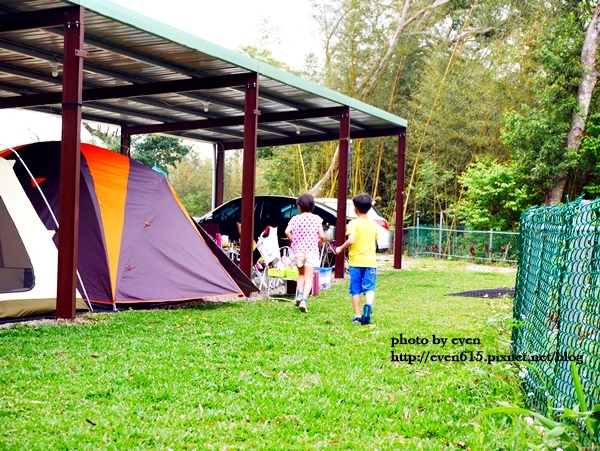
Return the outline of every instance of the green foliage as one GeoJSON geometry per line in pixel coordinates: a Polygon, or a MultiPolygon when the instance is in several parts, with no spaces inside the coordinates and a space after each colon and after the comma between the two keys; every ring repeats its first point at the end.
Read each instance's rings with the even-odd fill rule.
{"type": "Polygon", "coordinates": [[[159,135],[145,135],[132,143],[131,157],[137,161],[147,166],[152,168],[155,164],[163,170],[168,172],[168,168],[174,165],[190,152],[191,146],[183,143],[181,139],[159,135]]]}
{"type": "Polygon", "coordinates": [[[534,109],[524,105],[522,114],[512,111],[507,112],[505,118],[506,128],[503,135],[506,144],[514,153],[515,161],[522,166],[530,184],[536,187],[543,189],[553,186],[557,176],[574,167],[577,161],[575,155],[565,152],[564,145],[568,131],[569,124],[565,121],[556,120],[547,110],[540,108],[534,109]]]}
{"type": "Polygon", "coordinates": [[[457,179],[474,159],[489,156],[502,159],[507,158],[505,147],[501,141],[501,113],[508,106],[504,82],[497,79],[485,60],[474,54],[456,58],[442,85],[439,85],[448,65],[448,56],[436,49],[428,61],[420,90],[415,93],[411,102],[414,112],[414,125],[410,126],[413,140],[408,157],[408,169],[412,175],[416,163],[415,195],[409,198],[409,211],[421,210],[424,223],[435,223],[435,212],[450,209],[461,196],[461,188],[457,179]],[[430,200],[423,203],[425,197],[430,200]],[[421,165],[430,166],[422,169],[421,165]],[[416,152],[420,149],[417,159],[416,152]]]}
{"type": "Polygon", "coordinates": [[[528,183],[538,189],[547,190],[556,184],[557,177],[574,170],[578,167],[579,155],[566,149],[566,138],[569,131],[573,112],[577,106],[576,95],[581,76],[581,65],[579,60],[585,32],[574,12],[558,18],[544,29],[534,59],[537,69],[535,74],[533,92],[537,102],[532,105],[523,105],[520,111],[513,110],[506,113],[503,135],[504,142],[514,153],[515,160],[528,175],[528,183]]]}
{"type": "MultiPolygon", "coordinates": [[[[137,135],[131,138],[131,158],[151,168],[156,164],[163,171],[168,172],[169,168],[177,163],[190,152],[192,146],[183,143],[182,139],[157,135],[147,135],[141,136],[137,135]]],[[[119,133],[115,130],[108,129],[104,130],[99,126],[95,128],[84,122],[84,126],[92,136],[92,140],[96,144],[119,153],[121,149],[121,138],[119,133]]]]}
{"type": "MultiPolygon", "coordinates": [[[[520,417],[533,418],[544,429],[543,446],[534,448],[539,450],[554,449],[561,449],[565,451],[585,451],[598,450],[600,443],[598,436],[600,429],[600,404],[596,404],[590,411],[575,362],[571,361],[570,368],[578,403],[574,408],[557,408],[552,410],[562,415],[562,421],[558,421],[531,410],[503,402],[497,407],[484,411],[483,415],[501,414],[520,417]],[[590,443],[589,447],[583,443],[590,443]]],[[[535,423],[530,422],[530,426],[535,423]]]]}
{"type": "Polygon", "coordinates": [[[476,230],[516,230],[518,228],[521,212],[540,201],[527,185],[523,183],[523,178],[512,165],[499,163],[491,159],[486,159],[469,165],[466,171],[460,176],[459,180],[464,189],[463,195],[456,207],[458,216],[469,227],[476,230]]]}
{"type": "Polygon", "coordinates": [[[275,194],[297,196],[307,191],[317,182],[327,169],[333,157],[334,148],[332,144],[320,143],[319,144],[286,146],[282,147],[275,147],[262,152],[263,158],[261,162],[264,168],[259,174],[262,185],[262,189],[265,194],[275,194]]]}
{"type": "Polygon", "coordinates": [[[413,200],[414,209],[420,211],[421,219],[423,223],[435,224],[438,212],[444,209],[442,205],[439,201],[443,198],[444,189],[454,178],[454,173],[446,171],[437,162],[431,161],[424,161],[418,166],[416,179],[414,183],[413,200]]]}
{"type": "Polygon", "coordinates": [[[190,152],[179,161],[169,172],[169,181],[180,198],[190,215],[195,216],[201,216],[211,210],[213,175],[213,162],[208,158],[204,158],[200,156],[195,152],[190,152]]]}
{"type": "Polygon", "coordinates": [[[105,131],[103,131],[101,126],[93,127],[84,121],[83,125],[91,135],[92,137],[91,143],[108,149],[116,152],[120,152],[121,144],[121,139],[120,135],[117,130],[111,130],[107,127],[105,131]]]}

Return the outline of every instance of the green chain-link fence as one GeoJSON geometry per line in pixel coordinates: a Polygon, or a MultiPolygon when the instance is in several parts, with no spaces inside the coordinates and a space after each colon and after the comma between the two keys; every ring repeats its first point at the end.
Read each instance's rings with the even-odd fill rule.
{"type": "Polygon", "coordinates": [[[515,232],[487,231],[468,230],[463,228],[451,227],[436,227],[420,225],[408,228],[408,239],[407,248],[410,256],[418,257],[425,256],[441,258],[449,257],[454,258],[470,259],[476,262],[486,263],[492,261],[512,263],[517,263],[518,249],[518,238],[519,234],[515,232]]]}
{"type": "Polygon", "coordinates": [[[569,360],[575,361],[589,409],[600,400],[600,199],[592,202],[580,200],[561,206],[541,207],[528,210],[521,216],[521,252],[519,257],[514,304],[514,317],[520,324],[513,331],[513,352],[515,356],[524,356],[532,367],[521,373],[530,406],[546,414],[556,415],[552,408],[573,408],[577,403],[569,360]],[[534,356],[547,356],[546,361],[534,360],[534,356]]]}

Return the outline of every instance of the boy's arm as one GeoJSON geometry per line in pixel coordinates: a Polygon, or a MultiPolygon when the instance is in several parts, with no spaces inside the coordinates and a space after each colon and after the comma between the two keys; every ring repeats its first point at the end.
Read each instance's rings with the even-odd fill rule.
{"type": "Polygon", "coordinates": [[[351,233],[347,235],[349,236],[348,237],[344,243],[340,246],[335,249],[336,254],[339,254],[352,245],[355,241],[355,234],[351,233]]]}

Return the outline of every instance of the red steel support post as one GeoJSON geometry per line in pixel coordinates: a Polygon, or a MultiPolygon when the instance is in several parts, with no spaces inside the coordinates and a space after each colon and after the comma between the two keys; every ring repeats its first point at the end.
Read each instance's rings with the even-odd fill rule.
{"type": "Polygon", "coordinates": [[[242,187],[241,227],[240,248],[240,269],[250,278],[253,261],[254,213],[255,199],[255,188],[257,136],[258,116],[260,113],[258,109],[259,87],[258,74],[255,74],[254,81],[247,83],[245,93],[244,130],[243,164],[242,187]]]}
{"type": "Polygon", "coordinates": [[[56,318],[74,320],[76,307],[75,303],[77,258],[78,252],[79,213],[80,145],[82,94],[84,43],[84,7],[78,7],[78,13],[65,24],[64,39],[63,72],[62,131],[60,182],[58,256],[58,264],[56,318]]]}
{"type": "MultiPolygon", "coordinates": [[[[337,195],[338,199],[336,229],[336,245],[339,246],[345,241],[347,196],[348,190],[349,158],[350,136],[350,112],[347,106],[346,111],[341,114],[340,127],[338,170],[338,186],[337,195]]],[[[336,256],[335,263],[334,278],[344,278],[344,256],[343,253],[336,256]]]]}
{"type": "Polygon", "coordinates": [[[131,134],[121,132],[121,142],[120,153],[129,157],[130,157],[131,139],[131,134]]]}
{"type": "Polygon", "coordinates": [[[216,143],[215,148],[216,148],[215,153],[216,160],[215,175],[215,203],[214,208],[224,203],[224,186],[225,164],[225,151],[222,149],[220,149],[221,145],[216,143]]]}
{"type": "Polygon", "coordinates": [[[403,132],[398,135],[397,166],[396,208],[395,221],[394,244],[394,263],[393,265],[395,269],[401,269],[402,267],[403,230],[404,212],[405,165],[406,143],[406,127],[403,132]]]}

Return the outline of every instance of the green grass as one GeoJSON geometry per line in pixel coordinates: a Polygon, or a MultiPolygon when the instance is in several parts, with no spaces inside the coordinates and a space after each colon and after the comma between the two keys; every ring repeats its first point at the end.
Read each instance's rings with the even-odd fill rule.
{"type": "Polygon", "coordinates": [[[512,309],[512,300],[448,297],[448,293],[514,285],[515,273],[467,272],[465,263],[408,260],[409,270],[379,272],[372,327],[351,324],[352,311],[345,281],[311,299],[308,314],[301,314],[289,301],[240,301],[192,308],[88,315],[72,324],[19,324],[0,329],[0,450],[116,450],[133,449],[304,450],[328,448],[366,450],[481,450],[522,449],[518,443],[524,437],[507,418],[479,415],[502,400],[522,405],[518,377],[514,368],[504,363],[468,362],[420,363],[390,362],[393,337],[467,337],[480,339],[481,345],[448,344],[442,349],[431,344],[395,346],[397,352],[420,354],[426,350],[449,354],[469,350],[490,354],[509,353],[510,331],[506,321],[512,309]]]}

